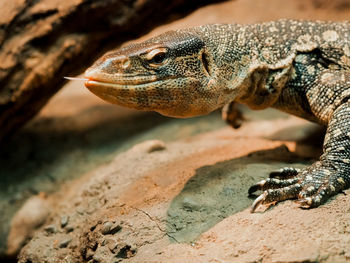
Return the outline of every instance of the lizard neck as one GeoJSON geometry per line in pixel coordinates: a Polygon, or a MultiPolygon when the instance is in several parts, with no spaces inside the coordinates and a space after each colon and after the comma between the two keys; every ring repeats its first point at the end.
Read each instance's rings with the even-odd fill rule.
{"type": "Polygon", "coordinates": [[[223,94],[219,97],[218,106],[231,101],[237,101],[247,105],[253,109],[263,109],[271,106],[277,101],[282,89],[290,78],[294,54],[288,55],[274,64],[264,58],[261,54],[269,53],[265,46],[260,47],[252,46],[250,39],[255,38],[259,32],[255,32],[256,28],[251,25],[244,26],[235,24],[226,24],[222,25],[211,25],[197,28],[198,32],[206,44],[206,49],[208,64],[211,65],[208,70],[210,79],[208,85],[210,90],[218,90],[219,94],[223,94]]]}

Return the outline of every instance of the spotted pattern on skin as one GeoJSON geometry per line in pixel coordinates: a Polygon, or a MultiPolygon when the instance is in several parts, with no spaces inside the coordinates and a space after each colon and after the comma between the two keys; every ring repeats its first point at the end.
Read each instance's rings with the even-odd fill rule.
{"type": "Polygon", "coordinates": [[[338,128],[339,129],[335,129],[333,132],[333,136],[336,137],[342,135],[342,131],[338,128]]]}
{"type": "Polygon", "coordinates": [[[344,55],[348,57],[350,57],[350,45],[348,44],[347,43],[344,47],[344,55]]]}
{"type": "Polygon", "coordinates": [[[344,180],[340,177],[338,179],[337,177],[337,182],[341,184],[341,185],[345,185],[345,184],[344,180]]]}
{"type": "Polygon", "coordinates": [[[313,75],[314,75],[316,70],[314,66],[310,66],[307,68],[308,74],[313,75]]]}
{"type": "Polygon", "coordinates": [[[338,33],[336,31],[332,30],[328,30],[322,33],[322,35],[323,39],[327,42],[332,42],[336,41],[339,37],[338,33]]]}
{"type": "Polygon", "coordinates": [[[326,84],[330,82],[334,79],[335,79],[335,77],[332,73],[326,72],[328,73],[323,74],[321,78],[321,81],[326,84]]]}
{"type": "MultiPolygon", "coordinates": [[[[105,55],[86,71],[86,86],[94,93],[107,101],[128,107],[143,110],[153,110],[168,116],[187,117],[206,114],[229,103],[243,103],[254,109],[262,109],[270,107],[316,122],[327,127],[327,132],[324,140],[323,153],[319,160],[301,171],[290,168],[285,168],[278,172],[271,172],[272,177],[251,186],[249,194],[259,190],[264,192],[254,201],[252,211],[261,204],[297,198],[303,208],[316,207],[326,202],[330,196],[334,195],[350,186],[350,22],[334,22],[285,20],[246,25],[232,24],[215,24],[168,32],[144,42],[127,46],[105,55]]],[[[229,112],[224,116],[231,116],[229,112]]]]}

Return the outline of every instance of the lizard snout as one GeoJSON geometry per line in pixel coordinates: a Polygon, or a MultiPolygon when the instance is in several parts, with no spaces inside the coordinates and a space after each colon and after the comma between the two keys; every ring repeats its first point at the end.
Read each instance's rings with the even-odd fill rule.
{"type": "Polygon", "coordinates": [[[103,57],[99,60],[95,62],[95,64],[90,67],[86,72],[87,75],[93,74],[93,72],[99,72],[109,74],[122,73],[124,72],[130,67],[131,63],[129,58],[123,55],[118,56],[114,57],[109,57],[105,58],[103,57]]]}

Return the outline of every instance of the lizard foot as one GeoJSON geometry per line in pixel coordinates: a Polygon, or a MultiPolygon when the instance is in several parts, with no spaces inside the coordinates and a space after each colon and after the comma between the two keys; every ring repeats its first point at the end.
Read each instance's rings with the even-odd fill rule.
{"type": "Polygon", "coordinates": [[[298,202],[302,208],[307,208],[316,207],[322,204],[331,196],[336,194],[347,187],[348,181],[346,184],[345,176],[333,165],[329,163],[326,165],[321,162],[316,162],[311,166],[302,170],[291,168],[284,168],[277,172],[272,172],[269,178],[265,179],[250,187],[248,191],[249,195],[251,195],[257,191],[263,191],[263,193],[256,198],[252,205],[251,212],[254,212],[260,204],[266,204],[291,199],[298,199],[298,202]]]}
{"type": "Polygon", "coordinates": [[[244,122],[244,118],[242,113],[241,112],[237,107],[237,105],[235,102],[231,102],[227,104],[222,108],[222,119],[228,124],[235,129],[239,128],[242,124],[244,122]]]}

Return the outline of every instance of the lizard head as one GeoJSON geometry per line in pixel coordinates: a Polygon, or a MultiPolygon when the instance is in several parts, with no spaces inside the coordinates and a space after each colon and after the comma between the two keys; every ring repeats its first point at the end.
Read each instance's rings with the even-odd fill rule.
{"type": "Polygon", "coordinates": [[[106,54],[92,65],[85,73],[86,80],[85,85],[92,93],[109,102],[135,109],[156,111],[166,116],[179,117],[188,117],[206,114],[221,106],[220,94],[214,86],[215,82],[211,76],[211,71],[214,69],[210,55],[206,51],[205,43],[198,35],[185,30],[171,31],[141,43],[133,44],[106,54]]]}

